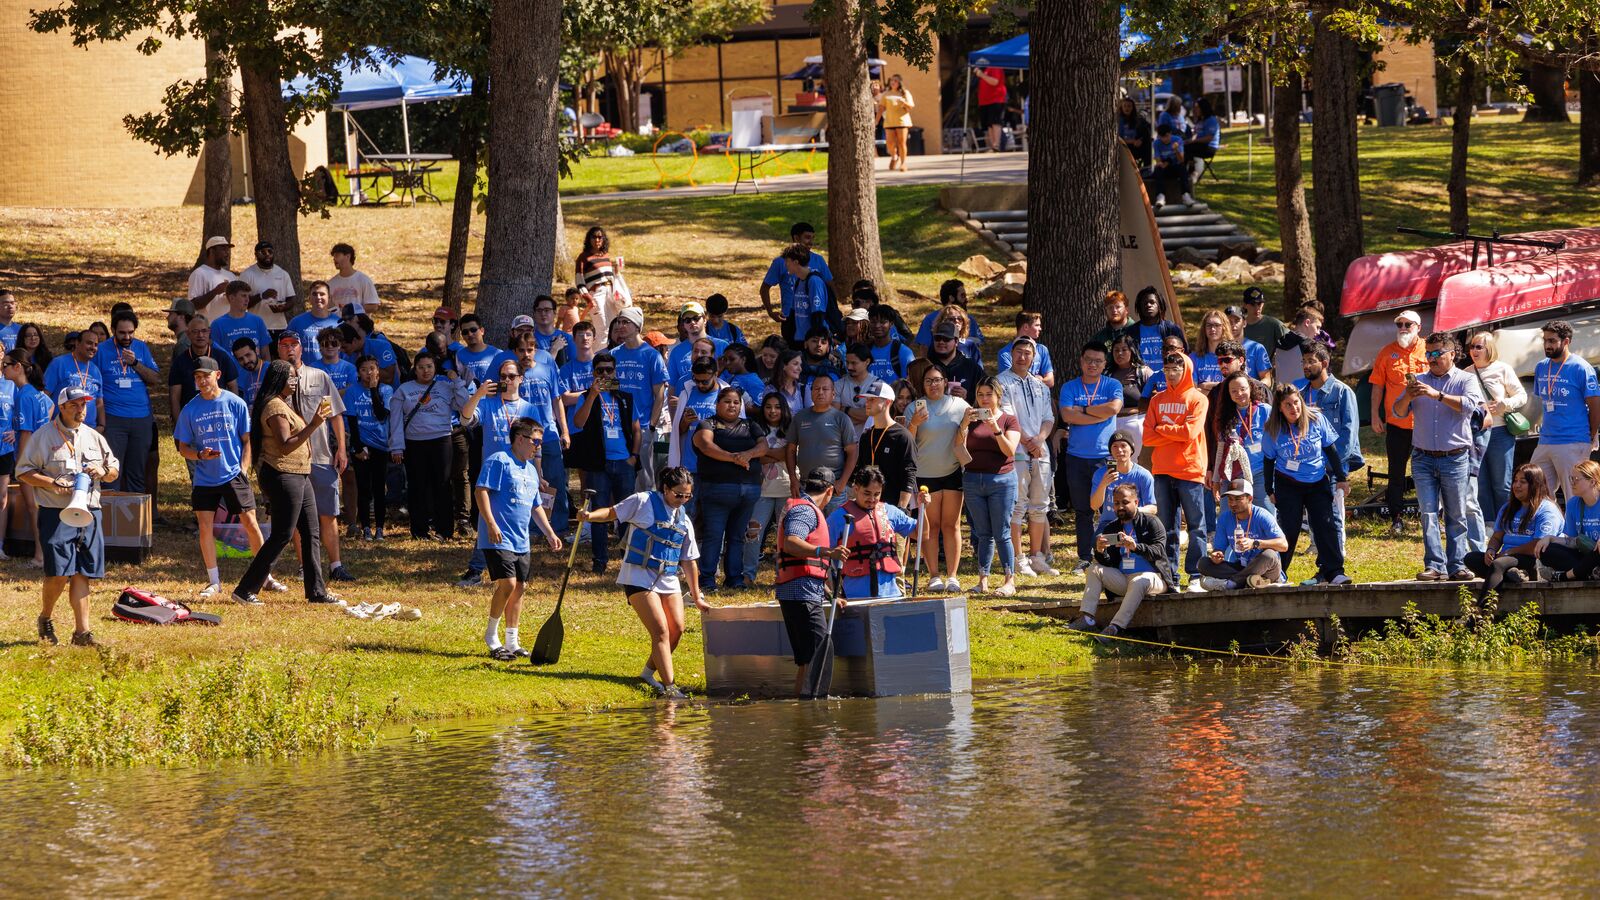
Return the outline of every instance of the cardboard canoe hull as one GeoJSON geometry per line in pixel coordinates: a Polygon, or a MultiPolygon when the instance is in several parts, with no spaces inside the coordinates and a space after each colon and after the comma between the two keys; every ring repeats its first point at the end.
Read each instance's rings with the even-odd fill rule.
{"type": "Polygon", "coordinates": [[[1542,314],[1553,314],[1565,308],[1600,299],[1600,246],[1590,249],[1565,251],[1527,258],[1455,275],[1445,281],[1439,295],[1434,318],[1435,327],[1442,330],[1455,330],[1542,314]]]}

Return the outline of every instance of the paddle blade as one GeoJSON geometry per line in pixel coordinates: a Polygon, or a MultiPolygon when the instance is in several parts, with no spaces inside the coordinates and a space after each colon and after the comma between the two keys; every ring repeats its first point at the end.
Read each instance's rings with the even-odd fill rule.
{"type": "Polygon", "coordinates": [[[805,696],[814,699],[823,699],[827,697],[831,687],[833,675],[833,646],[831,632],[819,644],[814,653],[807,675],[805,696]]]}
{"type": "Polygon", "coordinates": [[[559,662],[564,636],[564,628],[560,614],[559,603],[554,611],[541,628],[530,651],[529,662],[533,665],[547,665],[559,662]]]}

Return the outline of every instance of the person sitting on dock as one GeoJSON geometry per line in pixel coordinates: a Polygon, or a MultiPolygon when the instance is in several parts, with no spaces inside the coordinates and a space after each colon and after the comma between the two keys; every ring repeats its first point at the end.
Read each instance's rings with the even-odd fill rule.
{"type": "Polygon", "coordinates": [[[1200,564],[1202,586],[1208,591],[1237,590],[1243,587],[1264,588],[1278,584],[1282,579],[1281,553],[1288,551],[1288,542],[1270,510],[1254,506],[1252,481],[1238,478],[1224,494],[1227,506],[1220,514],[1211,552],[1200,564]]]}
{"type": "Polygon", "coordinates": [[[896,537],[914,534],[918,521],[897,507],[881,500],[886,478],[876,466],[866,466],[855,471],[850,480],[850,499],[827,517],[829,535],[844,535],[849,525],[848,555],[843,564],[842,596],[853,599],[891,599],[904,596],[896,576],[903,571],[896,549],[896,537]]]}
{"type": "Polygon", "coordinates": [[[1485,580],[1476,592],[1480,600],[1504,583],[1519,584],[1526,582],[1529,574],[1535,574],[1539,558],[1560,533],[1562,517],[1541,467],[1530,462],[1519,467],[1513,477],[1511,498],[1496,516],[1495,529],[1488,541],[1488,548],[1483,555],[1471,554],[1465,560],[1468,569],[1485,580]]]}
{"type": "Polygon", "coordinates": [[[1569,480],[1573,487],[1573,496],[1567,500],[1565,518],[1560,536],[1551,540],[1541,557],[1542,563],[1554,570],[1553,582],[1600,580],[1600,551],[1596,550],[1600,537],[1600,463],[1585,459],[1574,467],[1569,480]]]}
{"type": "Polygon", "coordinates": [[[1141,510],[1138,488],[1128,482],[1115,488],[1112,501],[1116,517],[1099,529],[1094,546],[1094,561],[1085,571],[1086,583],[1079,616],[1068,625],[1075,630],[1092,630],[1097,624],[1095,617],[1102,592],[1122,598],[1117,614],[1101,633],[1111,637],[1126,630],[1144,597],[1164,593],[1178,584],[1167,552],[1168,532],[1157,517],[1141,510]]]}
{"type": "MultiPolygon", "coordinates": [[[[800,487],[801,496],[788,501],[779,536],[779,560],[776,581],[776,596],[798,668],[796,676],[796,694],[803,694],[807,670],[816,649],[827,636],[828,622],[824,607],[827,597],[827,581],[832,562],[845,560],[852,551],[847,547],[834,545],[823,511],[831,501],[837,479],[832,469],[819,465],[808,472],[800,487]]],[[[844,598],[837,598],[841,607],[844,598]]]]}

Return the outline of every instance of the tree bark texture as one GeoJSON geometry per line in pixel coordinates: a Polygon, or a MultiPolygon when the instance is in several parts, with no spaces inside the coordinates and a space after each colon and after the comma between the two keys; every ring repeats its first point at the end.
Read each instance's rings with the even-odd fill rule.
{"type": "Polygon", "coordinates": [[[1341,338],[1347,321],[1338,314],[1346,269],[1363,251],[1358,152],[1359,49],[1351,39],[1328,28],[1326,9],[1319,9],[1314,28],[1312,69],[1313,79],[1313,201],[1311,223],[1315,252],[1317,298],[1328,312],[1327,325],[1341,338]]]}
{"type": "Polygon", "coordinates": [[[504,344],[511,320],[517,315],[531,313],[533,297],[549,292],[552,283],[558,190],[558,75],[561,25],[561,0],[523,0],[494,3],[491,10],[490,71],[490,116],[488,134],[488,200],[485,245],[476,309],[494,343],[504,344]]]}
{"type": "Polygon", "coordinates": [[[611,74],[618,108],[618,114],[622,121],[615,125],[622,130],[631,133],[637,133],[639,129],[638,115],[641,80],[639,73],[641,66],[636,58],[640,51],[624,52],[605,51],[603,55],[607,71],[611,74]]]}
{"type": "MultiPolygon", "coordinates": [[[[203,146],[204,196],[203,226],[197,258],[197,266],[204,256],[204,240],[217,234],[232,240],[231,208],[232,198],[232,182],[231,129],[226,129],[221,135],[207,140],[203,146]]],[[[232,87],[227,75],[226,48],[208,39],[206,43],[207,81],[215,91],[216,112],[220,121],[229,122],[233,115],[232,87]]]]}
{"type": "Polygon", "coordinates": [[[1316,273],[1310,221],[1304,187],[1299,116],[1302,92],[1302,77],[1292,72],[1284,84],[1273,86],[1273,144],[1277,216],[1285,272],[1284,319],[1306,301],[1316,297],[1316,273]]]}
{"type": "Polygon", "coordinates": [[[1102,303],[1105,293],[1118,285],[1120,273],[1118,179],[1114,103],[1119,75],[1120,49],[1115,7],[1098,0],[1038,0],[1031,23],[1034,89],[1031,94],[1028,205],[1030,237],[1029,290],[1031,305],[1045,315],[1045,340],[1056,359],[1076,361],[1079,349],[1103,323],[1102,303]]]}
{"type": "Polygon", "coordinates": [[[256,214],[258,240],[273,242],[276,264],[282,267],[296,285],[301,284],[300,247],[298,229],[300,209],[299,179],[293,169],[289,153],[288,126],[281,86],[280,69],[275,60],[240,53],[240,68],[243,90],[243,108],[256,214]]]}
{"type": "Polygon", "coordinates": [[[831,12],[820,24],[824,71],[828,72],[827,137],[829,145],[828,186],[828,249],[836,285],[846,289],[857,280],[868,279],[886,293],[881,251],[875,176],[874,105],[870,89],[868,58],[860,0],[834,0],[831,12]]]}
{"type": "Polygon", "coordinates": [[[1473,98],[1477,90],[1477,64],[1469,57],[1464,56],[1458,75],[1452,122],[1451,160],[1447,187],[1450,209],[1450,230],[1464,233],[1469,228],[1468,165],[1471,120],[1474,109],[1473,98]]]}
{"type": "Polygon", "coordinates": [[[452,212],[451,229],[443,291],[443,304],[460,313],[465,300],[464,283],[472,217],[475,209],[479,159],[483,143],[482,130],[488,95],[487,78],[481,76],[474,79],[471,96],[461,102],[459,107],[455,156],[458,162],[458,177],[452,212]]]}
{"type": "Polygon", "coordinates": [[[1523,122],[1570,123],[1565,97],[1565,73],[1561,68],[1537,63],[1531,66],[1527,75],[1528,87],[1535,101],[1527,108],[1523,122]]]}
{"type": "Polygon", "coordinates": [[[1580,71],[1577,75],[1581,106],[1580,127],[1578,180],[1580,184],[1590,185],[1600,181],[1600,72],[1580,71]]]}

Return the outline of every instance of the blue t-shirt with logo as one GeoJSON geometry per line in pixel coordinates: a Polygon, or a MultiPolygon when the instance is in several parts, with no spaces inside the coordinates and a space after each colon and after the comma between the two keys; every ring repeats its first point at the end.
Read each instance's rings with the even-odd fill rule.
{"type": "Polygon", "coordinates": [[[486,458],[499,451],[510,452],[510,427],[517,419],[525,417],[537,419],[533,404],[522,398],[506,401],[497,396],[489,396],[480,400],[477,406],[477,417],[482,429],[482,456],[486,458]]]}
{"type": "Polygon", "coordinates": [[[485,457],[476,486],[488,489],[489,512],[501,532],[501,540],[497,543],[490,541],[487,521],[480,517],[477,544],[478,549],[495,549],[521,554],[530,552],[530,530],[533,509],[541,506],[538,470],[532,457],[524,463],[505,451],[500,451],[485,457]]]}
{"type": "Polygon", "coordinates": [[[1535,392],[1544,407],[1539,442],[1545,445],[1574,444],[1589,444],[1594,438],[1590,428],[1586,398],[1600,396],[1600,388],[1594,368],[1584,359],[1570,353],[1563,364],[1554,364],[1552,360],[1544,359],[1537,364],[1534,375],[1535,392]]]}
{"type": "MultiPolygon", "coordinates": [[[[559,368],[559,386],[562,393],[586,392],[593,382],[593,360],[581,361],[576,360],[575,355],[559,368]]],[[[574,420],[582,401],[580,397],[579,403],[565,409],[570,433],[575,433],[577,429],[574,420]]]]}
{"type": "MultiPolygon", "coordinates": [[[[710,391],[702,392],[691,385],[678,395],[678,402],[694,412],[700,422],[714,417],[716,413],[716,398],[721,389],[721,385],[714,385],[710,391]]],[[[696,428],[690,427],[681,435],[680,446],[681,465],[691,472],[697,471],[697,455],[692,446],[692,439],[696,428]]]]}
{"type": "Polygon", "coordinates": [[[656,349],[642,342],[636,349],[623,345],[613,348],[610,352],[616,361],[618,383],[633,399],[636,418],[644,429],[652,427],[654,423],[650,421],[654,405],[654,387],[668,383],[668,375],[665,363],[656,349]]]}
{"type": "Polygon", "coordinates": [[[210,487],[225,484],[241,474],[242,446],[250,431],[250,409],[241,397],[227,391],[221,391],[216,399],[209,400],[198,394],[181,410],[174,428],[174,438],[197,450],[203,449],[219,451],[219,457],[196,461],[194,471],[194,485],[200,487],[210,487]]]}
{"type": "Polygon", "coordinates": [[[608,461],[626,460],[630,454],[627,443],[627,434],[620,417],[620,404],[609,392],[601,391],[596,398],[596,408],[591,411],[591,421],[597,414],[600,418],[606,457],[608,461]]]}
{"type": "Polygon", "coordinates": [[[462,374],[470,383],[493,379],[504,361],[508,359],[515,360],[514,356],[506,351],[487,344],[482,351],[475,351],[464,346],[456,351],[456,360],[463,368],[462,374]]]}
{"type": "Polygon", "coordinates": [[[253,313],[246,311],[241,317],[235,318],[230,315],[221,315],[210,324],[213,343],[231,356],[236,339],[248,337],[255,341],[258,351],[264,355],[271,342],[270,333],[261,317],[253,313]]]}
{"type": "Polygon", "coordinates": [[[361,356],[371,356],[381,370],[394,366],[394,375],[390,383],[397,386],[401,380],[398,364],[398,357],[391,342],[383,335],[375,332],[365,338],[361,351],[355,355],[347,351],[342,353],[342,359],[356,366],[361,356]]]}
{"type": "Polygon", "coordinates": [[[1544,500],[1530,518],[1529,512],[1524,506],[1511,520],[1508,527],[1501,527],[1510,503],[1504,504],[1494,518],[1490,531],[1502,531],[1501,553],[1505,554],[1512,550],[1540,539],[1559,535],[1562,527],[1562,513],[1551,500],[1544,500]]]}
{"type": "MultiPolygon", "coordinates": [[[[721,340],[725,343],[735,343],[746,344],[747,342],[744,334],[740,328],[725,316],[721,325],[712,325],[708,320],[705,325],[705,334],[715,339],[721,340]]],[[[827,268],[823,263],[823,269],[827,268]]]]}
{"type": "Polygon", "coordinates": [[[1574,496],[1567,501],[1565,518],[1561,534],[1570,537],[1583,537],[1593,541],[1600,538],[1600,500],[1593,505],[1585,505],[1581,498],[1574,496]]]}
{"type": "Polygon", "coordinates": [[[1273,367],[1272,359],[1267,349],[1261,344],[1252,340],[1246,339],[1242,342],[1245,352],[1245,362],[1248,373],[1259,380],[1269,370],[1273,367]]]}
{"type": "MultiPolygon", "coordinates": [[[[1152,573],[1158,572],[1151,562],[1142,554],[1125,548],[1121,548],[1121,563],[1118,569],[1125,574],[1152,573]]],[[[1133,522],[1122,524],[1121,531],[1137,540],[1137,534],[1133,522]]],[[[1120,547],[1114,540],[1112,545],[1120,547]]]]}
{"type": "Polygon", "coordinates": [[[1222,378],[1219,362],[1215,353],[1198,354],[1190,352],[1189,356],[1193,366],[1193,380],[1196,386],[1203,384],[1220,382],[1222,378]]]}
{"type": "MultiPolygon", "coordinates": [[[[1068,424],[1067,454],[1082,459],[1105,459],[1108,455],[1107,444],[1116,427],[1116,416],[1109,416],[1104,421],[1091,425],[1068,424]]],[[[1082,378],[1072,380],[1061,386],[1059,406],[1064,407],[1084,407],[1102,404],[1121,396],[1121,385],[1116,380],[1101,376],[1093,386],[1087,385],[1082,378]]]]}
{"type": "Polygon", "coordinates": [[[1137,335],[1139,354],[1142,360],[1158,362],[1149,363],[1152,369],[1161,369],[1159,361],[1163,359],[1162,350],[1162,343],[1165,336],[1160,322],[1155,325],[1134,324],[1132,331],[1137,335]]]}
{"type": "Polygon", "coordinates": [[[15,427],[18,432],[34,432],[50,421],[54,414],[54,402],[42,392],[30,385],[24,385],[20,390],[15,405],[15,427]]]}
{"type": "Polygon", "coordinates": [[[300,338],[302,346],[302,358],[307,361],[320,359],[320,346],[318,342],[318,336],[322,330],[340,326],[341,320],[335,312],[320,318],[308,311],[296,316],[287,323],[287,330],[296,333],[300,338]]]}
{"type": "MultiPolygon", "coordinates": [[[[1134,462],[1128,473],[1116,473],[1107,487],[1105,495],[1097,521],[1097,525],[1102,525],[1116,516],[1111,500],[1115,488],[1124,483],[1132,483],[1138,490],[1138,503],[1140,507],[1156,505],[1154,476],[1146,469],[1134,462]]],[[[1095,470],[1090,482],[1091,491],[1097,486],[1112,466],[1108,463],[1095,470]]]]}
{"type": "Polygon", "coordinates": [[[12,454],[17,451],[18,427],[18,406],[19,394],[15,384],[8,380],[0,379],[0,424],[0,451],[0,455],[12,454]]]}
{"type": "MultiPolygon", "coordinates": [[[[388,452],[389,417],[386,413],[380,417],[374,407],[371,390],[357,383],[344,393],[344,403],[347,416],[355,418],[357,435],[363,445],[375,452],[388,452]]],[[[377,389],[385,410],[389,410],[394,390],[390,385],[379,383],[377,389]]]]}
{"type": "Polygon", "coordinates": [[[260,384],[266,370],[267,366],[258,360],[257,368],[253,371],[247,370],[244,366],[236,364],[236,383],[240,394],[247,403],[253,404],[260,384]]]}
{"type": "Polygon", "coordinates": [[[1264,434],[1264,458],[1274,460],[1276,473],[1306,484],[1314,484],[1324,480],[1327,476],[1324,448],[1336,446],[1337,437],[1323,416],[1313,414],[1305,436],[1301,438],[1298,423],[1281,428],[1275,438],[1269,434],[1264,434]]]}
{"type": "MultiPolygon", "coordinates": [[[[667,361],[667,366],[670,382],[675,383],[690,377],[693,363],[693,341],[680,341],[669,350],[667,361]]],[[[716,356],[719,360],[728,343],[717,338],[712,338],[716,356]]]]}
{"type": "Polygon", "coordinates": [[[721,375],[723,381],[740,389],[745,403],[759,406],[765,394],[766,386],[760,377],[752,373],[747,372],[740,375],[721,375]]]}
{"type": "MultiPolygon", "coordinates": [[[[97,348],[94,363],[98,366],[107,414],[125,418],[146,418],[152,413],[148,386],[133,367],[123,365],[119,350],[113,341],[101,341],[97,348]]],[[[156,365],[148,345],[136,338],[128,349],[134,353],[140,364],[154,370],[156,365]]]]}
{"type": "MultiPolygon", "coordinates": [[[[1252,472],[1262,470],[1264,465],[1265,425],[1269,417],[1269,406],[1264,403],[1254,403],[1248,412],[1237,410],[1232,423],[1224,423],[1223,427],[1231,428],[1232,435],[1239,439],[1247,453],[1252,472]]],[[[1326,417],[1319,416],[1319,421],[1327,423],[1326,417]]]]}
{"type": "Polygon", "coordinates": [[[530,411],[526,414],[540,423],[544,430],[543,439],[547,441],[559,441],[559,433],[555,417],[561,391],[560,374],[551,355],[541,350],[536,353],[534,365],[524,372],[520,389],[520,397],[529,404],[530,411]]]}
{"type": "Polygon", "coordinates": [[[878,380],[891,385],[908,375],[914,356],[910,348],[903,342],[892,340],[882,348],[874,344],[869,346],[871,358],[868,369],[870,374],[878,380]]]}
{"type": "MultiPolygon", "coordinates": [[[[794,308],[794,297],[800,281],[789,274],[786,260],[780,256],[772,262],[763,280],[764,285],[774,285],[779,288],[781,303],[780,313],[787,318],[794,308]]],[[[831,282],[834,277],[826,262],[820,254],[813,250],[808,261],[808,269],[819,273],[826,281],[831,282]]],[[[803,338],[803,332],[797,331],[797,337],[803,338]]]]}
{"type": "Polygon", "coordinates": [[[99,367],[94,359],[80,364],[73,355],[69,353],[54,358],[46,368],[45,379],[46,391],[52,401],[59,397],[62,389],[69,386],[82,388],[90,392],[91,398],[86,407],[85,421],[92,424],[96,422],[96,404],[102,395],[102,380],[99,367]]]}
{"type": "Polygon", "coordinates": [[[9,352],[15,348],[22,323],[15,321],[0,328],[0,345],[3,345],[6,352],[9,352]]]}
{"type": "Polygon", "coordinates": [[[1234,537],[1236,529],[1242,526],[1244,536],[1258,540],[1278,539],[1285,536],[1272,513],[1260,506],[1253,506],[1248,520],[1240,520],[1224,501],[1217,523],[1212,542],[1213,549],[1224,552],[1226,559],[1245,567],[1261,553],[1260,549],[1241,552],[1235,549],[1234,537]]]}
{"type": "MultiPolygon", "coordinates": [[[[1035,355],[1029,370],[1031,374],[1042,378],[1053,373],[1053,365],[1048,347],[1041,343],[1035,341],[1035,355]]],[[[997,371],[1001,372],[1008,371],[1012,368],[1012,343],[1007,344],[998,351],[997,358],[997,371]]],[[[976,332],[976,323],[974,319],[973,325],[976,332]]]]}
{"type": "Polygon", "coordinates": [[[357,382],[357,371],[354,365],[342,358],[329,363],[319,358],[315,360],[307,360],[309,365],[328,374],[336,390],[342,394],[346,389],[357,382]]]}

